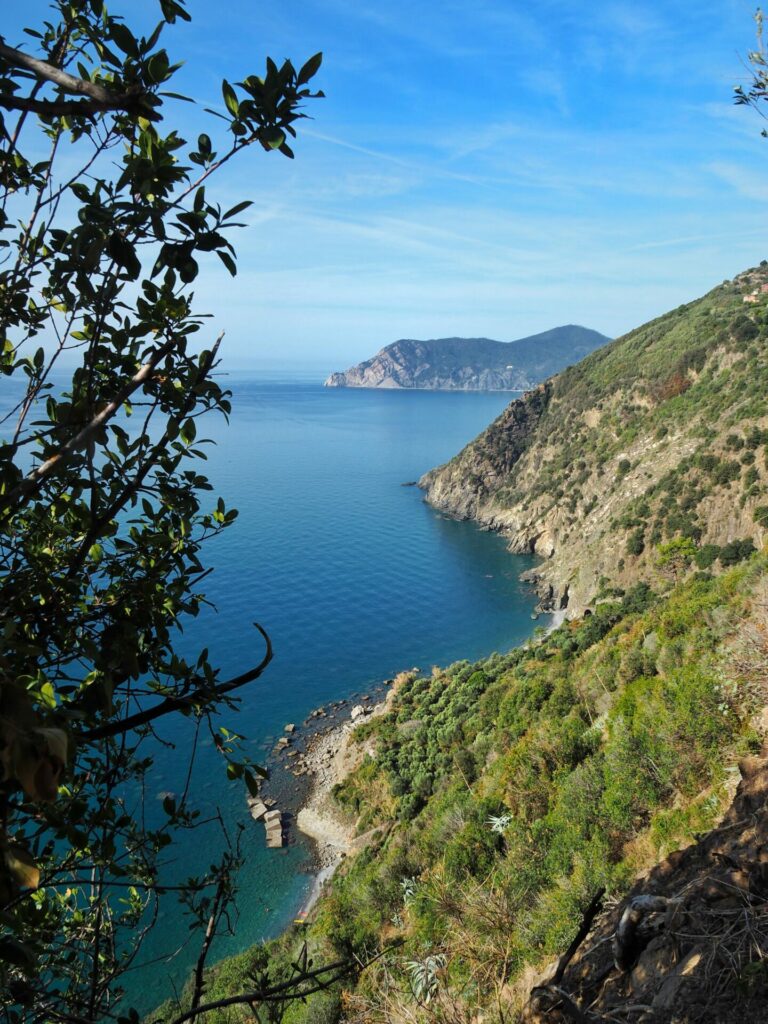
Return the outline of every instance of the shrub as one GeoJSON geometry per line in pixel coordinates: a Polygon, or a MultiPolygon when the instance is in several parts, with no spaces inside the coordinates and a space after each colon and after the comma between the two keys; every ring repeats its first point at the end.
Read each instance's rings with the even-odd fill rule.
{"type": "Polygon", "coordinates": [[[698,549],[695,556],[696,565],[701,569],[707,569],[718,559],[720,552],[720,546],[712,544],[705,544],[698,549]]]}
{"type": "Polygon", "coordinates": [[[626,550],[629,555],[638,556],[642,554],[645,548],[644,531],[642,528],[637,528],[628,538],[626,546],[626,550]]]}
{"type": "Polygon", "coordinates": [[[730,542],[721,548],[719,557],[722,566],[727,567],[735,564],[747,558],[754,553],[756,549],[751,539],[743,539],[730,542]]]}

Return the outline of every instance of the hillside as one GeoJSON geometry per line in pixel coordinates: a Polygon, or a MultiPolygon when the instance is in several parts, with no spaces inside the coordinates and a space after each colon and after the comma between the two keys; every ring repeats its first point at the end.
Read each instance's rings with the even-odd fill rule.
{"type": "Polygon", "coordinates": [[[573,325],[567,325],[512,342],[500,342],[485,338],[448,338],[423,341],[405,339],[386,346],[376,356],[342,373],[334,373],[324,382],[327,387],[401,388],[458,390],[525,390],[605,344],[609,339],[595,331],[573,325]]]}
{"type": "MultiPolygon", "coordinates": [[[[357,727],[358,766],[335,788],[340,807],[359,836],[376,836],[341,868],[308,925],[223,963],[211,972],[206,996],[213,1001],[239,988],[244,975],[282,979],[305,954],[316,964],[358,960],[371,966],[288,1008],[285,1024],[545,1024],[633,1022],[695,1024],[761,1020],[768,983],[768,908],[766,880],[768,762],[763,757],[768,729],[768,557],[760,553],[718,576],[701,572],[661,594],[642,584],[523,648],[473,664],[462,662],[427,675],[403,674],[382,715],[357,727]],[[632,899],[654,897],[638,928],[614,950],[614,936],[632,899]],[[564,958],[591,902],[604,889],[602,908],[571,957],[564,958]]],[[[248,1015],[224,1010],[208,1017],[215,1024],[234,1024],[248,1015]]]]}
{"type": "Polygon", "coordinates": [[[661,556],[674,573],[678,562],[725,566],[739,555],[733,543],[763,545],[768,521],[766,446],[768,439],[768,295],[759,290],[768,285],[768,267],[762,265],[614,341],[512,403],[488,429],[446,465],[427,473],[420,482],[432,506],[503,531],[515,551],[534,551],[544,557],[536,582],[546,604],[578,613],[596,599],[604,580],[619,588],[653,576],[661,556]],[[659,546],[671,543],[674,549],[659,554],[659,546]]]}

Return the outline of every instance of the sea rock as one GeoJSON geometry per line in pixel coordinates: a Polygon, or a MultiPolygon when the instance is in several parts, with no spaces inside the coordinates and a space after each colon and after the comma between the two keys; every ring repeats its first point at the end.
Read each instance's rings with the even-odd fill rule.
{"type": "Polygon", "coordinates": [[[267,847],[270,848],[281,848],[284,844],[283,817],[282,813],[278,808],[267,812],[264,817],[267,847]]]}

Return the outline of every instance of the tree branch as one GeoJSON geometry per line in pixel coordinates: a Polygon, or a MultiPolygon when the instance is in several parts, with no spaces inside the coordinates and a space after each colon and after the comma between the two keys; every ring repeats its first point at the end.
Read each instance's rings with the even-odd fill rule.
{"type": "Polygon", "coordinates": [[[64,461],[77,451],[85,447],[96,432],[110,420],[133,393],[151,378],[158,365],[173,349],[176,344],[176,339],[171,339],[154,351],[150,357],[109,403],[74,437],[63,446],[61,450],[31,471],[2,501],[5,513],[15,504],[23,505],[32,497],[51,473],[64,461]]]}
{"type": "Polygon", "coordinates": [[[235,1005],[249,1005],[261,1002],[277,1002],[303,998],[323,989],[353,972],[366,969],[376,962],[404,944],[404,940],[400,939],[383,949],[364,963],[357,959],[343,960],[317,968],[313,971],[303,971],[298,975],[280,984],[254,992],[228,997],[202,1005],[185,1013],[169,1022],[169,1024],[181,1024],[207,1012],[235,1005]],[[314,986],[295,992],[290,991],[305,982],[316,982],[314,986]],[[333,976],[327,980],[322,980],[323,976],[329,974],[333,976]]]}
{"type": "MultiPolygon", "coordinates": [[[[140,86],[133,86],[123,92],[115,92],[98,83],[76,77],[54,65],[6,45],[0,36],[0,59],[13,66],[29,71],[41,82],[50,82],[66,93],[88,98],[80,101],[47,100],[19,97],[9,94],[0,94],[0,103],[2,107],[47,115],[89,115],[116,109],[133,111],[147,94],[140,86]]],[[[144,111],[145,116],[153,118],[153,111],[144,111]]],[[[160,115],[154,114],[154,120],[160,115]]]]}
{"type": "Polygon", "coordinates": [[[561,981],[568,965],[582,943],[589,933],[593,922],[600,910],[605,892],[605,888],[601,887],[594,896],[584,913],[578,932],[558,962],[557,969],[548,984],[558,986],[561,981]]]}
{"type": "MultiPolygon", "coordinates": [[[[138,492],[150,470],[155,466],[162,452],[166,449],[172,438],[171,432],[167,428],[162,436],[149,452],[131,481],[127,483],[123,490],[114,500],[92,523],[82,541],[67,573],[67,578],[72,578],[81,570],[89,549],[96,541],[104,529],[119,513],[133,496],[138,492]]],[[[197,384],[205,380],[213,367],[224,333],[223,331],[218,337],[199,373],[197,384]]],[[[196,400],[194,393],[189,393],[184,405],[177,418],[181,420],[191,412],[196,400]]],[[[144,433],[147,434],[147,427],[153,408],[146,418],[144,433]]]]}
{"type": "Polygon", "coordinates": [[[20,67],[30,71],[39,79],[50,81],[66,92],[78,95],[85,95],[102,103],[110,103],[115,95],[103,86],[71,75],[60,68],[6,45],[4,39],[0,36],[0,57],[13,66],[20,67]]]}
{"type": "Polygon", "coordinates": [[[199,1008],[204,988],[204,969],[208,953],[214,937],[220,914],[221,905],[228,879],[225,873],[219,880],[213,902],[213,907],[207,925],[204,939],[195,969],[195,977],[193,994],[191,1004],[191,1011],[199,1008]]]}
{"type": "MultiPolygon", "coordinates": [[[[0,94],[0,107],[10,110],[18,110],[29,113],[35,113],[45,116],[91,116],[112,110],[133,110],[143,94],[139,93],[131,94],[118,94],[108,103],[89,100],[74,101],[68,100],[42,100],[5,94],[0,94]]],[[[159,120],[159,115],[147,109],[141,112],[150,120],[159,120]]]]}
{"type": "Polygon", "coordinates": [[[154,707],[137,713],[119,721],[114,721],[80,734],[79,741],[86,742],[119,735],[155,720],[160,717],[177,710],[190,710],[202,704],[207,704],[255,680],[261,675],[273,658],[273,650],[269,634],[257,623],[252,624],[265,640],[266,652],[260,663],[254,668],[214,687],[200,686],[185,696],[169,697],[154,707]]]}
{"type": "Polygon", "coordinates": [[[338,980],[359,967],[358,962],[349,960],[336,962],[306,973],[275,986],[257,991],[228,997],[209,1003],[200,1005],[174,1019],[170,1024],[181,1024],[205,1013],[231,1006],[294,998],[299,998],[326,987],[328,983],[318,984],[312,989],[292,996],[287,994],[305,982],[318,980],[324,975],[338,973],[331,980],[338,980]]]}

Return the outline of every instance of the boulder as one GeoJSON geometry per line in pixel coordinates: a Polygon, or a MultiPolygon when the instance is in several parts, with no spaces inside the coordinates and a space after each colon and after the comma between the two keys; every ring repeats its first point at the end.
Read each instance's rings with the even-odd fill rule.
{"type": "Polygon", "coordinates": [[[268,813],[268,809],[265,803],[259,798],[254,798],[252,797],[247,800],[250,814],[253,820],[257,821],[264,817],[268,813]]]}

